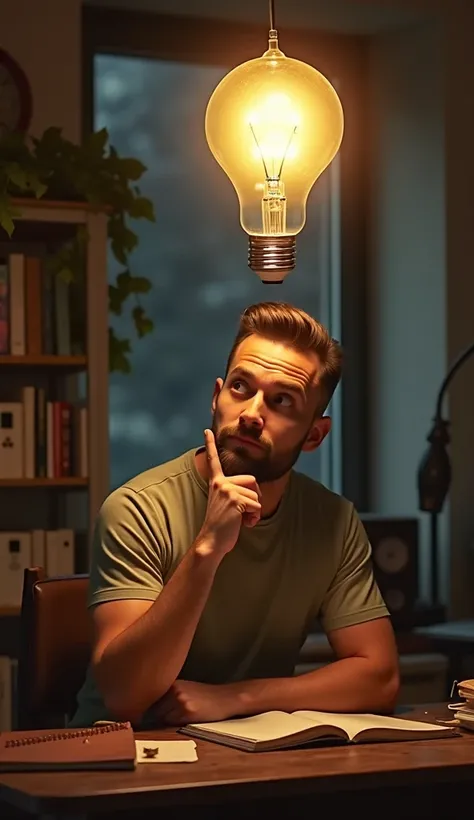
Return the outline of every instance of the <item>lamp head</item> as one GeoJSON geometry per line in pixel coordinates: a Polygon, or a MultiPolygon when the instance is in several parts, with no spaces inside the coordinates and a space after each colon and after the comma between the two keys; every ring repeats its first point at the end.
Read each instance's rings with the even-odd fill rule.
{"type": "Polygon", "coordinates": [[[427,439],[430,445],[420,463],[418,471],[418,483],[419,509],[423,511],[437,513],[441,512],[448,492],[451,480],[451,466],[449,456],[446,447],[450,440],[448,431],[449,423],[440,417],[436,417],[431,431],[427,439]]]}

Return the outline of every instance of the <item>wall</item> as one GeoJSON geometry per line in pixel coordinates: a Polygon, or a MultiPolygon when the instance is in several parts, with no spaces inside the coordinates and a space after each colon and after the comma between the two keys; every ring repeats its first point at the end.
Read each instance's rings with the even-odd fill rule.
{"type": "MultiPolygon", "coordinates": [[[[440,27],[434,22],[373,38],[370,50],[370,79],[372,146],[370,193],[371,208],[369,226],[370,267],[369,274],[370,323],[369,335],[370,369],[368,407],[371,444],[370,461],[371,509],[391,515],[417,515],[416,471],[433,415],[437,390],[444,374],[446,359],[445,284],[444,144],[443,121],[442,45],[440,27]]],[[[425,522],[422,516],[422,594],[427,593],[425,522]]]]}
{"type": "MultiPolygon", "coordinates": [[[[472,36],[474,29],[474,5],[463,0],[450,0],[445,26],[446,100],[445,132],[446,136],[446,250],[447,276],[447,348],[449,361],[453,360],[466,346],[474,341],[474,276],[473,253],[474,211],[474,97],[472,93],[472,84],[474,77],[474,54],[472,36]]],[[[474,361],[471,357],[453,381],[449,396],[449,412],[452,425],[452,466],[450,550],[451,558],[451,589],[454,616],[474,616],[473,580],[474,576],[474,361]]]]}
{"type": "MultiPolygon", "coordinates": [[[[372,33],[415,21],[426,14],[427,6],[431,7],[436,0],[359,0],[302,0],[292,3],[286,0],[275,3],[276,22],[283,40],[286,27],[311,27],[349,33],[372,33]]],[[[227,2],[220,0],[194,0],[84,0],[84,4],[111,8],[130,9],[156,12],[160,13],[256,23],[265,28],[268,22],[268,3],[251,0],[241,0],[237,3],[227,2]]]]}
{"type": "MultiPolygon", "coordinates": [[[[460,0],[445,5],[439,24],[426,24],[374,39],[371,51],[371,89],[373,108],[374,158],[371,194],[370,246],[371,354],[370,370],[371,462],[371,509],[392,514],[417,513],[416,471],[433,415],[436,395],[447,368],[474,338],[474,275],[472,271],[472,240],[474,220],[474,99],[471,92],[474,65],[472,34],[474,27],[474,6],[460,0]]],[[[442,553],[441,574],[450,617],[473,617],[474,537],[473,491],[474,483],[474,360],[469,361],[454,379],[443,411],[451,423],[452,484],[441,527],[442,553]]],[[[423,532],[424,553],[426,558],[427,532],[423,532]]]]}
{"type": "Polygon", "coordinates": [[[0,0],[0,46],[10,52],[25,71],[32,88],[34,110],[31,130],[32,134],[39,134],[47,127],[53,125],[62,127],[64,135],[70,139],[79,139],[81,115],[81,43],[80,20],[81,0],[0,0]]]}

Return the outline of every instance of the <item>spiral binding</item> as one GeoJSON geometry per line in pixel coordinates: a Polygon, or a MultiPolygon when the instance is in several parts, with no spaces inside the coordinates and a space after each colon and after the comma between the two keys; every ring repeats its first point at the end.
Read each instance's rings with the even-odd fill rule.
{"type": "Polygon", "coordinates": [[[112,723],[94,727],[75,730],[70,730],[54,732],[50,732],[44,735],[40,735],[28,736],[20,738],[9,739],[5,743],[5,748],[22,747],[52,741],[58,741],[79,738],[88,738],[94,736],[101,735],[130,728],[130,724],[126,722],[120,723],[112,723]]]}

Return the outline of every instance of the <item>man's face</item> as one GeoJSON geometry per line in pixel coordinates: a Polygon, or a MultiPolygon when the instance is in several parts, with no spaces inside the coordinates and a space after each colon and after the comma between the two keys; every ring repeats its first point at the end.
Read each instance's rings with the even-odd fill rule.
{"type": "Polygon", "coordinates": [[[217,379],[212,405],[213,415],[212,427],[223,470],[226,475],[251,474],[261,483],[278,480],[291,469],[302,450],[316,449],[330,429],[330,418],[314,416],[321,394],[318,384],[319,361],[317,355],[311,352],[300,352],[283,343],[273,341],[257,335],[250,335],[239,345],[232,360],[225,383],[217,379]]]}

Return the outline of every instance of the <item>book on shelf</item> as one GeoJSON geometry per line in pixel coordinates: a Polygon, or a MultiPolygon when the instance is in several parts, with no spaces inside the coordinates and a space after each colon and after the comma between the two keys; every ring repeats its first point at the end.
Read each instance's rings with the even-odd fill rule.
{"type": "Polygon", "coordinates": [[[422,740],[455,736],[459,733],[452,727],[401,718],[371,714],[345,714],[316,711],[297,711],[290,713],[279,711],[272,711],[253,716],[209,723],[190,724],[178,730],[186,735],[234,747],[241,750],[250,752],[267,751],[290,748],[317,741],[337,741],[347,743],[422,740]]]}
{"type": "Polygon", "coordinates": [[[69,770],[93,770],[116,769],[133,770],[136,765],[136,749],[133,731],[129,722],[100,725],[82,729],[14,731],[0,733],[0,772],[69,770]]]}
{"type": "Polygon", "coordinates": [[[0,260],[0,354],[21,355],[85,355],[85,303],[83,282],[69,282],[52,271],[48,263],[48,255],[36,255],[17,252],[7,254],[5,258],[0,260]]]}
{"type": "Polygon", "coordinates": [[[74,575],[75,567],[75,534],[73,530],[68,528],[59,528],[54,530],[35,529],[30,531],[0,531],[0,607],[8,607],[17,608],[21,606],[24,576],[24,569],[33,566],[43,567],[48,576],[74,575]]]}
{"type": "Polygon", "coordinates": [[[44,388],[26,384],[21,390],[21,401],[0,402],[0,445],[2,456],[0,463],[0,479],[62,478],[74,476],[88,478],[87,424],[88,412],[84,403],[49,399],[44,388]]]}
{"type": "Polygon", "coordinates": [[[15,684],[14,678],[15,672],[15,667],[14,663],[10,657],[3,654],[0,658],[0,733],[7,731],[11,731],[14,727],[14,698],[15,694],[14,690],[15,684]]]}

